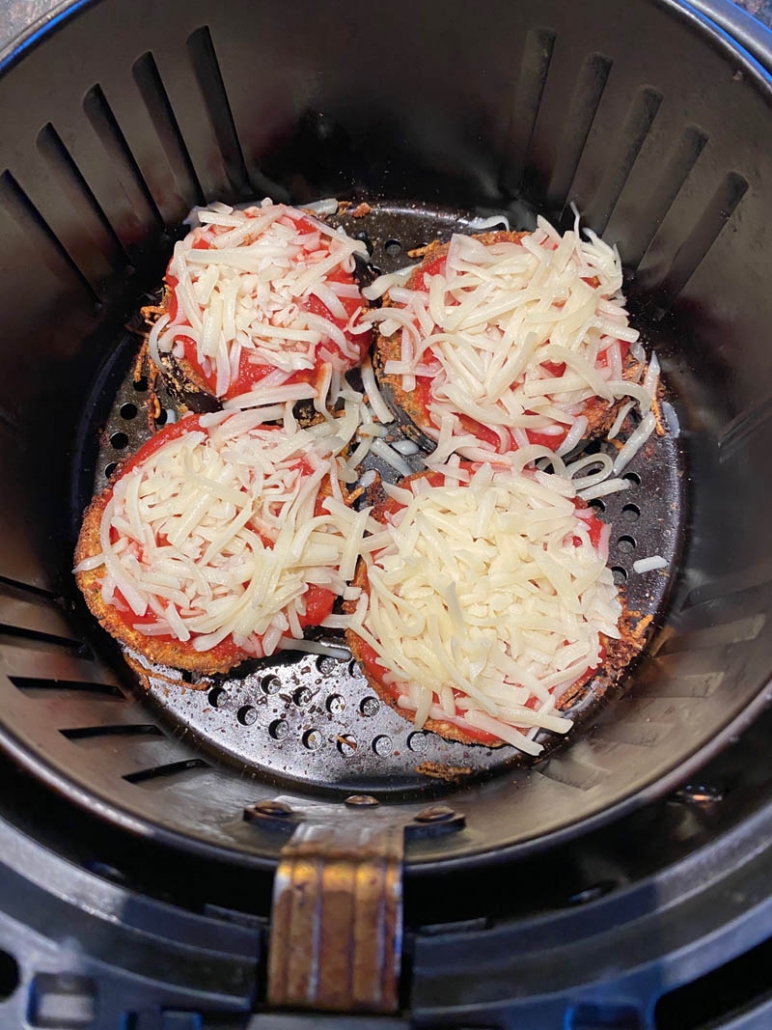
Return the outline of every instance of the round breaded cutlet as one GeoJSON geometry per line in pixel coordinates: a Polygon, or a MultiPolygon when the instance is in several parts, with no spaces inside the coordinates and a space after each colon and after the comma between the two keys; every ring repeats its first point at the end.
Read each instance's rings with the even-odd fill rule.
{"type": "MultiPolygon", "coordinates": [[[[94,570],[78,572],[74,576],[89,609],[105,631],[121,644],[142,655],[153,664],[208,675],[225,672],[253,656],[227,642],[204,652],[196,652],[189,642],[162,639],[144,634],[128,623],[114,605],[106,604],[102,596],[104,569],[100,567],[94,570]]],[[[101,553],[100,528],[103,514],[112,494],[112,488],[108,487],[93,500],[85,512],[75,552],[75,565],[101,553]]],[[[119,469],[114,475],[114,482],[121,474],[119,469]]]]}
{"type": "MultiPolygon", "coordinates": [[[[195,650],[193,639],[182,641],[167,633],[163,637],[144,633],[135,625],[143,620],[105,600],[101,593],[106,568],[102,564],[95,569],[75,572],[75,579],[89,609],[105,631],[126,648],[135,652],[154,665],[192,672],[205,676],[227,672],[243,662],[254,659],[255,655],[236,645],[230,636],[207,650],[195,650]]],[[[177,423],[168,425],[144,444],[136,454],[125,461],[112,475],[110,485],[94,498],[85,511],[75,551],[75,567],[89,559],[101,554],[103,550],[100,537],[103,517],[115,486],[122,477],[144,462],[143,449],[165,439],[197,429],[198,417],[190,416],[177,423]]],[[[321,594],[325,595],[331,610],[333,602],[332,593],[306,582],[306,596],[312,600],[307,615],[299,615],[301,627],[315,625],[321,594]]],[[[318,488],[315,516],[321,513],[324,499],[332,494],[329,476],[325,476],[318,488]]],[[[342,488],[341,495],[344,503],[351,504],[355,495],[342,488]]],[[[277,426],[264,426],[263,430],[281,432],[277,426]]]]}
{"type": "MultiPolygon", "coordinates": [[[[383,389],[390,405],[395,411],[406,435],[426,449],[430,449],[433,442],[430,433],[440,429],[430,421],[417,390],[406,391],[403,385],[402,376],[384,372],[387,362],[402,360],[400,333],[393,333],[389,338],[377,332],[373,349],[373,366],[379,386],[383,389]]],[[[604,436],[613,424],[625,397],[610,403],[599,397],[586,400],[583,414],[589,421],[582,445],[604,436]]],[[[414,289],[417,275],[434,262],[448,253],[449,244],[434,241],[418,252],[422,258],[421,264],[414,269],[406,284],[406,290],[414,289]]],[[[472,238],[486,245],[502,243],[517,243],[529,234],[525,232],[496,231],[480,234],[472,234],[472,238]]],[[[623,363],[623,378],[632,381],[640,374],[641,364],[628,351],[623,363]]],[[[384,306],[389,307],[388,293],[384,299],[384,306]]]]}
{"type": "MultiPolygon", "coordinates": [[[[617,683],[630,663],[641,651],[645,642],[644,632],[650,620],[641,621],[626,608],[624,592],[618,591],[623,610],[619,623],[620,638],[616,640],[600,633],[600,641],[605,653],[602,665],[579,678],[561,697],[556,705],[556,712],[564,712],[590,690],[594,700],[601,698],[617,683]]],[[[373,665],[387,672],[377,660],[366,660],[372,651],[363,639],[349,628],[346,632],[346,642],[371,688],[381,700],[408,722],[412,722],[412,711],[399,707],[397,696],[392,687],[382,681],[373,665]]],[[[489,734],[471,735],[453,722],[429,718],[421,727],[450,741],[499,748],[506,742],[492,738],[489,734]],[[481,740],[480,735],[490,739],[481,740]]],[[[386,524],[388,514],[392,514],[402,506],[398,502],[390,498],[375,507],[371,514],[376,521],[386,524]]],[[[367,563],[360,558],[352,585],[368,593],[367,563]]],[[[434,475],[429,472],[419,472],[405,478],[399,485],[409,490],[412,481],[434,475]]],[[[356,609],[357,601],[346,601],[343,610],[351,615],[356,609]]],[[[583,502],[578,502],[580,507],[586,507],[583,502]]]]}

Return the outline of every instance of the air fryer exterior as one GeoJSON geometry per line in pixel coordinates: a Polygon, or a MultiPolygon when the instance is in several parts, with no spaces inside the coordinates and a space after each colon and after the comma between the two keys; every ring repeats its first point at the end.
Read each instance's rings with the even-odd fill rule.
{"type": "MultiPolygon", "coordinates": [[[[47,29],[6,55],[0,89],[0,296],[6,316],[0,403],[0,472],[7,500],[0,515],[2,764],[11,787],[0,821],[0,946],[18,959],[20,985],[0,995],[0,1025],[53,1026],[75,1011],[82,1026],[161,1025],[305,1026],[306,1016],[260,1012],[272,872],[282,839],[240,819],[245,806],[276,796],[275,785],[217,770],[123,688],[103,644],[88,645],[67,574],[72,527],[61,524],[68,501],[77,520],[70,470],[96,447],[74,428],[88,392],[114,389],[115,370],[101,358],[144,292],[160,278],[173,232],[193,202],[268,193],[301,201],[329,193],[427,200],[465,210],[518,210],[522,196],[560,222],[572,200],[627,260],[638,318],[664,358],[687,448],[691,512],[684,566],[666,622],[629,695],[609,705],[588,732],[586,749],[552,759],[549,771],[451,793],[468,820],[464,834],[420,841],[407,855],[405,1014],[393,1026],[667,1027],[656,1000],[771,936],[769,702],[768,478],[759,474],[770,448],[767,266],[772,119],[770,37],[718,0],[629,2],[620,28],[620,8],[608,1],[493,4],[487,12],[425,0],[409,13],[386,7],[364,13],[337,2],[298,11],[279,3],[218,5],[103,1],[64,5],[47,29]],[[131,747],[97,753],[61,733],[79,726],[123,726],[131,747]],[[586,768],[600,767],[615,789],[598,791],[586,768]],[[249,64],[256,38],[265,46],[259,66],[249,64]],[[323,72],[315,66],[321,39],[327,56],[323,72]],[[559,814],[540,822],[545,803],[559,814]]],[[[731,1026],[766,1026],[772,1017],[763,1004],[731,1026]]]]}

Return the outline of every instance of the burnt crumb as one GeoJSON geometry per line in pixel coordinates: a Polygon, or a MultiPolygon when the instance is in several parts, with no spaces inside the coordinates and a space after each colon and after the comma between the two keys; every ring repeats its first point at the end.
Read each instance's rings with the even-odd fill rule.
{"type": "Polygon", "coordinates": [[[473,774],[473,768],[466,766],[456,766],[446,765],[429,761],[425,761],[414,768],[416,772],[421,775],[451,783],[460,781],[473,774]]]}

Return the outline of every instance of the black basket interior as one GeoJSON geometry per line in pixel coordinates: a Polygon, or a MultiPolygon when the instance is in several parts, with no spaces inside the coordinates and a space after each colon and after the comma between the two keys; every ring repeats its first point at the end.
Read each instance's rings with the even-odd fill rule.
{"type": "MultiPolygon", "coordinates": [[[[109,356],[144,292],[158,284],[181,221],[194,203],[271,196],[297,203],[331,195],[482,213],[508,211],[515,223],[534,207],[565,227],[573,200],[592,227],[621,248],[636,318],[661,358],[674,401],[686,461],[683,488],[688,510],[682,559],[666,620],[622,697],[612,700],[572,746],[530,772],[511,773],[471,787],[441,787],[468,816],[465,832],[410,845],[407,860],[417,867],[539,845],[667,789],[706,759],[761,709],[772,664],[772,635],[766,625],[772,568],[766,459],[772,438],[769,266],[772,262],[771,84],[758,68],[691,13],[663,0],[626,0],[623,18],[614,0],[493,2],[480,6],[422,0],[409,10],[387,5],[231,3],[105,0],[81,6],[7,63],[0,85],[0,293],[5,314],[0,385],[0,744],[56,789],[130,830],[271,863],[282,841],[242,821],[245,804],[302,790],[269,773],[252,778],[194,746],[127,685],[120,663],[74,601],[71,566],[73,486],[84,449],[89,397],[117,389],[109,356]]],[[[401,802],[408,819],[420,801],[401,802]]]]}

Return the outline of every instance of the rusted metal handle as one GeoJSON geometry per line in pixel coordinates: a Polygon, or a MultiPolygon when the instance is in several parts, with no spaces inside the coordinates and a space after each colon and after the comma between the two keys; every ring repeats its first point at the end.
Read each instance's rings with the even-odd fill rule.
{"type": "Polygon", "coordinates": [[[345,1011],[393,1012],[397,1009],[401,946],[403,826],[377,824],[323,825],[302,822],[282,850],[275,881],[269,952],[268,1003],[275,1006],[345,1011]]]}

